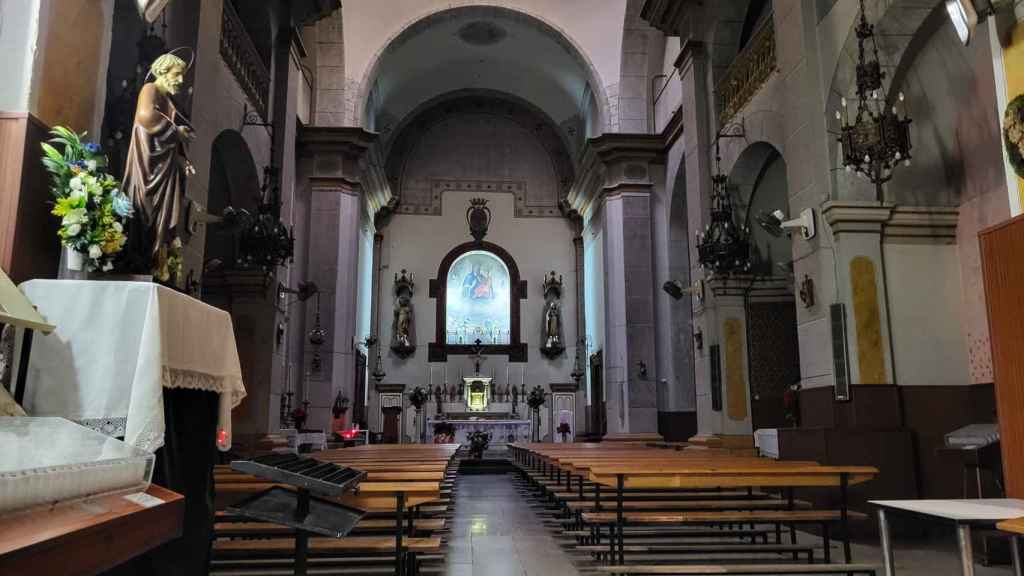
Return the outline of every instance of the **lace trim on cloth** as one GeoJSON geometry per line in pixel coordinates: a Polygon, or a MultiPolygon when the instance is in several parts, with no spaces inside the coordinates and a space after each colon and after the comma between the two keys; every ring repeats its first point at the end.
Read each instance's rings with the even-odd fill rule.
{"type": "Polygon", "coordinates": [[[216,376],[188,370],[171,368],[164,366],[162,374],[162,385],[166,388],[174,388],[212,391],[222,394],[231,393],[231,404],[233,408],[239,405],[246,394],[242,385],[241,377],[235,376],[216,376]]]}
{"type": "Polygon", "coordinates": [[[116,438],[121,438],[125,437],[127,417],[121,417],[119,418],[97,418],[76,420],[77,423],[85,427],[96,431],[108,436],[116,438]]]}

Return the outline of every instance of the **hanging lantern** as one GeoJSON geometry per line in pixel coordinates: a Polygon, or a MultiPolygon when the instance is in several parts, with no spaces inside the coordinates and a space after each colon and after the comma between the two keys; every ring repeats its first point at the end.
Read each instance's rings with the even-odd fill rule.
{"type": "Polygon", "coordinates": [[[704,232],[697,231],[698,257],[701,268],[712,275],[736,273],[749,271],[751,264],[750,259],[749,228],[736,224],[728,188],[728,177],[721,173],[719,148],[717,138],[715,144],[716,173],[712,176],[711,221],[706,226],[704,232]]]}
{"type": "Polygon", "coordinates": [[[841,133],[838,138],[843,150],[842,162],[847,171],[860,175],[875,184],[881,201],[881,185],[891,179],[893,171],[900,161],[909,166],[911,145],[909,126],[912,120],[904,115],[900,116],[898,107],[903,105],[904,97],[902,93],[898,93],[898,103],[888,103],[883,93],[883,80],[886,74],[881,69],[873,27],[866,19],[863,0],[860,1],[860,20],[855,30],[858,41],[858,58],[856,70],[857,96],[858,100],[856,113],[850,123],[850,106],[845,97],[841,101],[841,110],[836,111],[836,117],[841,123],[841,133]],[[873,56],[869,59],[865,49],[869,40],[873,56]]]}

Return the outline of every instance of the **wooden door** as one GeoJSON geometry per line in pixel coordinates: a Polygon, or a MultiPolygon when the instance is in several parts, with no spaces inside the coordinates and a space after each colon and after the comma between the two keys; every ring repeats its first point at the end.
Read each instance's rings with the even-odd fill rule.
{"type": "Polygon", "coordinates": [[[747,302],[747,348],[749,372],[751,417],[753,429],[787,427],[783,396],[790,386],[800,381],[800,366],[795,301],[790,300],[774,302],[747,302]]]}
{"type": "Polygon", "coordinates": [[[352,422],[358,423],[362,429],[367,428],[366,407],[367,356],[357,349],[356,353],[354,391],[352,422]]]}
{"type": "Polygon", "coordinates": [[[607,431],[606,401],[603,374],[603,352],[599,350],[590,357],[589,361],[591,384],[591,433],[603,436],[607,431]]]}
{"type": "Polygon", "coordinates": [[[979,234],[990,335],[997,410],[999,424],[1006,496],[1012,498],[1024,498],[1024,257],[1024,216],[1019,216],[1005,223],[986,230],[979,234]]]}
{"type": "Polygon", "coordinates": [[[401,408],[397,407],[386,407],[382,409],[383,424],[382,422],[382,442],[388,444],[399,443],[400,439],[401,425],[400,419],[401,417],[401,408]]]}

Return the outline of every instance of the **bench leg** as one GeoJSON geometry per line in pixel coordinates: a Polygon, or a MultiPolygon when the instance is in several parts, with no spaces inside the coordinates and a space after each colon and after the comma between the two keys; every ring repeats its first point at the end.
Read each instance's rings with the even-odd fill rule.
{"type": "Polygon", "coordinates": [[[830,528],[829,524],[827,522],[822,524],[823,551],[824,563],[828,564],[831,563],[831,551],[830,528]]]}

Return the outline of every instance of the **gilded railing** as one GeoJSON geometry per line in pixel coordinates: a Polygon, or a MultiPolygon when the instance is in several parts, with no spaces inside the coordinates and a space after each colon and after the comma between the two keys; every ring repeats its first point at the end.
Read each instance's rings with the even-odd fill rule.
{"type": "Polygon", "coordinates": [[[230,1],[223,1],[223,11],[220,52],[224,60],[264,121],[267,121],[267,115],[270,80],[269,72],[230,1]]]}
{"type": "Polygon", "coordinates": [[[753,97],[777,68],[776,60],[773,15],[770,13],[745,47],[736,57],[717,86],[719,105],[719,121],[722,126],[733,118],[753,97]]]}

